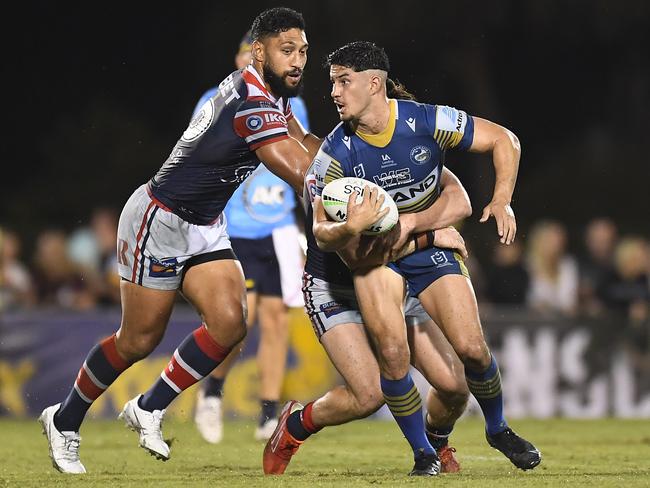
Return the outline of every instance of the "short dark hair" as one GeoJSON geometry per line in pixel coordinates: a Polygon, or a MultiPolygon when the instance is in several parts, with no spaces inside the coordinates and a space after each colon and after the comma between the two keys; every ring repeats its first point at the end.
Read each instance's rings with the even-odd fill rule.
{"type": "Polygon", "coordinates": [[[328,68],[332,65],[338,65],[350,68],[356,72],[363,71],[370,69],[377,69],[389,72],[390,68],[389,59],[384,49],[369,41],[355,41],[342,46],[331,53],[326,57],[325,67],[328,68]]]}
{"type": "Polygon", "coordinates": [[[271,35],[275,35],[293,28],[297,28],[304,31],[305,29],[305,23],[302,14],[292,9],[284,7],[275,7],[261,12],[254,20],[251,29],[251,36],[253,41],[257,40],[261,40],[266,37],[271,35]]]}

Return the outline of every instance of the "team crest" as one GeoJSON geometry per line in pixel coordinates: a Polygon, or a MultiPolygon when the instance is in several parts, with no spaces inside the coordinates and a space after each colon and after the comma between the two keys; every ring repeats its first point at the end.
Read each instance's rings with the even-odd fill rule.
{"type": "Polygon", "coordinates": [[[413,163],[420,165],[427,163],[431,158],[431,149],[423,145],[419,145],[412,148],[410,152],[410,158],[413,163]]]}
{"type": "Polygon", "coordinates": [[[189,127],[184,132],[181,138],[184,141],[191,142],[199,138],[210,126],[214,119],[215,112],[214,109],[213,100],[209,98],[201,107],[199,111],[191,121],[189,127]]]}
{"type": "Polygon", "coordinates": [[[246,124],[247,128],[252,131],[256,131],[260,129],[263,125],[263,120],[261,116],[257,115],[250,115],[246,120],[245,124],[246,124]]]}

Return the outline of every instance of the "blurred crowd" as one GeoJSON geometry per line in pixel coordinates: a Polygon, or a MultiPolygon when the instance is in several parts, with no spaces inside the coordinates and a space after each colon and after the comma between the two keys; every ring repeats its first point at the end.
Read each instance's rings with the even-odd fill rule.
{"type": "MultiPolygon", "coordinates": [[[[581,243],[569,243],[567,228],[560,222],[552,220],[538,221],[525,236],[519,236],[511,246],[496,244],[489,259],[481,261],[472,257],[467,262],[481,307],[508,306],[527,307],[552,316],[608,319],[636,348],[635,360],[649,363],[640,366],[650,372],[650,242],[641,236],[621,235],[615,222],[607,218],[595,218],[585,224],[581,243]]],[[[95,208],[88,224],[67,233],[60,229],[44,229],[35,241],[32,256],[25,256],[22,251],[21,237],[9,228],[0,228],[0,310],[14,310],[45,306],[82,310],[119,304],[119,281],[115,252],[118,214],[113,208],[95,208]]]]}

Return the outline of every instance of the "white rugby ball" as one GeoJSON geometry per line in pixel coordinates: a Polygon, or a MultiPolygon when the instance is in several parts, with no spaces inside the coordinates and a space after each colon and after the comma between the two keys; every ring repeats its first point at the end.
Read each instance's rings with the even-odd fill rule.
{"type": "Polygon", "coordinates": [[[350,196],[356,191],[358,192],[357,202],[361,202],[365,186],[370,190],[377,189],[384,198],[382,209],[389,208],[389,212],[361,233],[367,235],[377,235],[385,233],[392,229],[399,219],[399,214],[397,206],[393,199],[384,189],[372,182],[361,178],[351,177],[344,177],[333,180],[324,187],[321,198],[326,213],[335,221],[345,221],[347,217],[347,204],[350,196]]]}

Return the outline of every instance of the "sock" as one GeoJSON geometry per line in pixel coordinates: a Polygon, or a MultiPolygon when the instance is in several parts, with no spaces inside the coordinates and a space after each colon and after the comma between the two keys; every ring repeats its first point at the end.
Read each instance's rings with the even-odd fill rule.
{"type": "Polygon", "coordinates": [[[448,445],[448,440],[454,426],[447,426],[437,427],[431,424],[427,418],[426,425],[426,431],[427,437],[434,449],[438,450],[448,445]]]}
{"type": "Polygon", "coordinates": [[[277,411],[278,401],[270,400],[260,400],[261,408],[261,413],[259,421],[259,426],[261,426],[270,419],[273,419],[277,417],[277,411]]]}
{"type": "Polygon", "coordinates": [[[398,380],[391,380],[381,376],[381,389],[383,393],[385,401],[398,425],[412,448],[416,458],[424,454],[430,454],[436,452],[429,442],[426,436],[421,404],[421,398],[418,390],[409,372],[406,376],[398,380]]]}
{"type": "Polygon", "coordinates": [[[211,373],[225,358],[231,349],[218,344],[209,336],[206,326],[202,325],[186,337],[176,350],[167,366],[158,379],[150,389],[139,398],[138,405],[143,409],[151,412],[165,409],[177,395],[211,373]]]}
{"type": "Polygon", "coordinates": [[[223,387],[225,382],[225,378],[217,378],[209,374],[204,381],[205,385],[204,390],[205,396],[212,396],[220,398],[223,396],[223,387]]]}
{"type": "Polygon", "coordinates": [[[115,341],[115,333],[103,340],[92,348],[79,371],[74,384],[67,397],[54,417],[55,427],[60,431],[71,431],[78,432],[85,415],[92,404],[118,377],[118,376],[131,365],[121,358],[117,352],[115,341]]]}
{"type": "Polygon", "coordinates": [[[323,428],[315,426],[313,422],[312,415],[313,402],[309,402],[302,410],[294,411],[287,419],[287,429],[292,436],[297,440],[302,441],[306,440],[310,435],[316,433],[323,428]]]}
{"type": "Polygon", "coordinates": [[[465,367],[465,374],[468,386],[470,391],[477,400],[482,410],[485,419],[487,432],[491,435],[501,432],[506,429],[508,425],[503,416],[503,397],[501,387],[500,375],[497,363],[493,355],[489,368],[483,372],[470,371],[465,367]]]}

